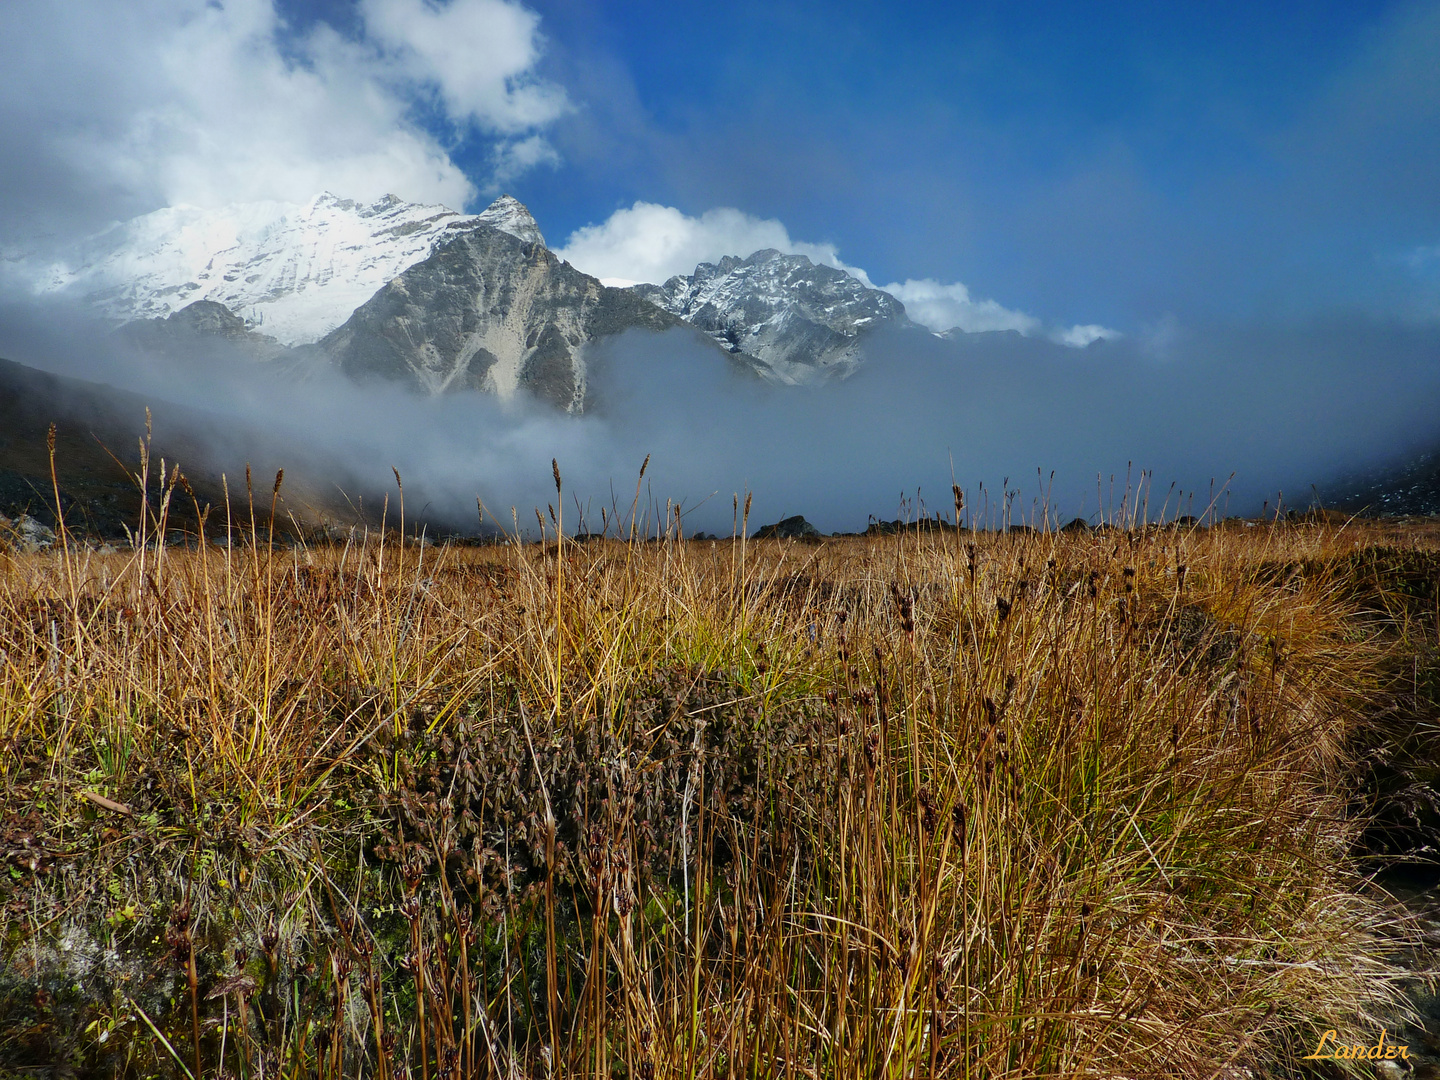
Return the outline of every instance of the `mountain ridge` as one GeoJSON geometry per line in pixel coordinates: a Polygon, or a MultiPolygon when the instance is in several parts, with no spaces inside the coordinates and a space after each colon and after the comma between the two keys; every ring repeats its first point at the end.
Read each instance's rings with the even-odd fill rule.
{"type": "MultiPolygon", "coordinates": [[[[163,458],[171,467],[181,465],[199,507],[215,507],[207,534],[213,539],[225,536],[227,505],[238,523],[251,518],[243,481],[249,461],[261,469],[287,466],[282,510],[276,525],[294,523],[309,528],[324,522],[356,521],[358,514],[331,480],[344,474],[341,464],[317,454],[282,445],[243,421],[99,382],[59,374],[0,357],[0,517],[32,516],[45,525],[54,526],[56,488],[68,527],[80,535],[111,540],[125,540],[138,522],[141,510],[137,437],[145,435],[152,424],[150,498],[166,483],[159,467],[163,458]],[[49,429],[55,429],[54,457],[49,454],[49,429]]],[[[194,532],[198,526],[197,505],[186,492],[176,491],[169,505],[170,526],[194,532]]],[[[269,522],[269,499],[255,502],[256,519],[269,522]]]]}
{"type": "Polygon", "coordinates": [[[464,215],[443,206],[409,203],[392,194],[368,204],[322,192],[303,205],[275,202],[239,204],[212,210],[180,205],[155,211],[91,236],[58,260],[33,270],[34,290],[41,295],[77,298],[117,321],[165,318],[198,300],[212,300],[286,346],[313,343],[340,325],[381,287],[464,229],[487,225],[531,242],[544,242],[538,226],[521,202],[503,195],[478,215],[464,215]]]}
{"type": "Polygon", "coordinates": [[[478,226],[462,231],[388,283],[318,345],[341,371],[355,379],[389,378],[431,395],[454,389],[478,389],[509,399],[522,387],[567,412],[584,412],[589,389],[583,347],[631,327],[659,331],[682,325],[681,320],[626,291],[609,287],[561,260],[539,241],[528,242],[493,227],[478,226]]]}
{"type": "Polygon", "coordinates": [[[815,263],[805,256],[764,248],[747,257],[727,256],[715,263],[700,263],[691,275],[675,275],[661,285],[641,283],[628,290],[697,327],[730,352],[750,359],[756,372],[771,381],[792,384],[851,374],[861,362],[863,339],[882,325],[911,326],[903,304],[888,293],[869,287],[843,270],[815,263]]]}
{"type": "Polygon", "coordinates": [[[551,253],[534,217],[519,199],[503,194],[479,214],[463,215],[442,206],[407,203],[392,194],[368,205],[325,192],[304,205],[259,202],[208,211],[179,206],[145,215],[94,238],[73,265],[56,263],[39,289],[84,297],[110,316],[129,318],[118,338],[129,347],[181,360],[275,362],[298,378],[328,363],[355,379],[386,378],[428,395],[470,388],[509,398],[523,387],[567,412],[583,412],[590,395],[586,345],[629,328],[659,331],[688,324],[761,379],[790,385],[849,375],[861,364],[866,337],[880,326],[912,326],[902,302],[841,270],[773,249],[723,258],[661,284],[611,288],[551,253]]]}

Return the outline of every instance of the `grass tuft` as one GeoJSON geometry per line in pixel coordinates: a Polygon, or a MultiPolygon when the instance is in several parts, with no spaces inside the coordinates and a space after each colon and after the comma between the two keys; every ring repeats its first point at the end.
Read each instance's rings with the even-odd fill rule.
{"type": "Polygon", "coordinates": [[[979,533],[948,528],[806,545],[743,540],[723,541],[684,542],[677,517],[649,543],[634,522],[605,521],[618,539],[566,540],[559,464],[553,544],[436,548],[382,533],[340,546],[287,546],[251,515],[184,549],[154,545],[181,475],[163,465],[132,552],[102,556],[71,537],[54,553],[0,556],[0,899],[6,914],[0,994],[0,1067],[66,1066],[87,1075],[400,1076],[1212,1077],[1247,1066],[1286,1075],[1328,1027],[1365,1039],[1397,1005],[1405,972],[1392,957],[1404,920],[1367,881],[1363,856],[1378,817],[1363,799],[1382,717],[1399,701],[1400,658],[1433,654],[1427,553],[1389,557],[1363,527],[1325,524],[979,533]]]}

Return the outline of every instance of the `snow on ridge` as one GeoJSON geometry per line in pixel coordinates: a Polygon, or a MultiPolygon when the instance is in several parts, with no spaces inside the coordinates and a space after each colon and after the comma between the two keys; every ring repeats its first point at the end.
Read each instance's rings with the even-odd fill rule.
{"type": "Polygon", "coordinates": [[[789,384],[851,373],[860,362],[860,336],[880,323],[908,324],[903,304],[888,293],[868,287],[843,269],[813,261],[808,256],[764,248],[743,259],[729,255],[714,263],[699,263],[692,274],[671,276],[662,286],[642,284],[631,287],[635,293],[696,326],[729,351],[753,358],[762,377],[789,384]]]}
{"type": "Polygon", "coordinates": [[[164,208],[112,227],[82,242],[64,258],[32,273],[36,292],[67,295],[95,304],[102,313],[118,320],[164,317],[199,299],[217,301],[241,316],[248,325],[290,345],[314,342],[342,323],[375,292],[406,269],[426,258],[457,229],[489,224],[529,242],[544,242],[529,212],[517,201],[505,195],[480,215],[463,215],[444,206],[408,203],[392,194],[367,204],[323,192],[303,205],[279,202],[238,204],[212,210],[183,205],[164,208]]]}
{"type": "Polygon", "coordinates": [[[835,331],[850,337],[871,320],[904,320],[904,306],[885,292],[867,286],[847,271],[813,261],[804,254],[787,254],[768,247],[743,258],[727,256],[715,263],[700,263],[692,275],[671,277],[663,286],[643,288],[642,292],[684,319],[710,307],[728,317],[737,315],[748,305],[759,304],[769,318],[795,310],[835,331]]]}
{"type": "Polygon", "coordinates": [[[538,243],[545,247],[545,242],[536,221],[528,209],[518,200],[507,194],[503,194],[474,219],[477,223],[489,225],[518,238],[527,243],[538,243]]]}

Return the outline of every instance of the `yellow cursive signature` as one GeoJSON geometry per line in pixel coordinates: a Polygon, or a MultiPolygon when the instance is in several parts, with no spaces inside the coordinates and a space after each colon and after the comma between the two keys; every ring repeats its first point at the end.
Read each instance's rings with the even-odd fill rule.
{"type": "Polygon", "coordinates": [[[1305,1056],[1302,1060],[1391,1060],[1396,1059],[1409,1060],[1408,1045],[1387,1043],[1385,1030],[1381,1029],[1377,1043],[1372,1046],[1358,1043],[1352,1044],[1341,1043],[1335,1029],[1329,1029],[1324,1032],[1314,1052],[1305,1056]],[[1326,1052],[1328,1042],[1331,1051],[1326,1052]]]}

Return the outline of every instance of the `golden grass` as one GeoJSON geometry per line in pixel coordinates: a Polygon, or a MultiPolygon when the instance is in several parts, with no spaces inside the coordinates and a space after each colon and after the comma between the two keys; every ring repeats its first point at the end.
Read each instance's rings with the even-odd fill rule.
{"type": "Polygon", "coordinates": [[[1380,685],[1388,638],[1358,613],[1345,561],[1373,538],[1358,526],[1163,528],[1023,535],[936,531],[818,544],[617,540],[433,549],[381,535],[334,547],[279,546],[248,522],[230,546],[0,556],[0,744],[8,871],[0,1059],[19,1066],[55,1054],[96,1075],[399,1076],[1220,1077],[1245,1064],[1287,1069],[1325,1027],[1359,1032],[1395,998],[1400,972],[1387,960],[1397,917],[1360,884],[1354,746],[1380,685]]]}

